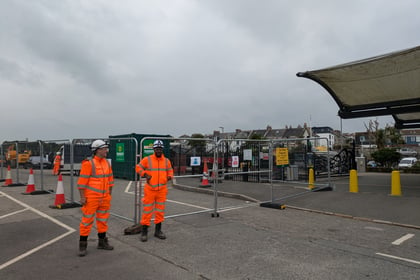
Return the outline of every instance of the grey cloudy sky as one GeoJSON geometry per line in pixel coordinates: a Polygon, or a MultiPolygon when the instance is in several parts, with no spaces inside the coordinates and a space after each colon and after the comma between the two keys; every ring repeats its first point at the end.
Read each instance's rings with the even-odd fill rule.
{"type": "MultiPolygon", "coordinates": [[[[328,0],[316,1],[310,0],[292,1],[270,0],[120,0],[78,0],[0,0],[0,81],[1,105],[0,140],[41,140],[87,138],[132,133],[170,134],[174,136],[196,133],[210,133],[223,127],[225,132],[237,129],[259,129],[270,125],[274,128],[302,125],[306,122],[313,126],[329,126],[340,130],[340,121],[337,115],[338,107],[329,94],[317,84],[310,80],[296,77],[297,72],[323,68],[420,45],[420,1],[414,0],[358,0],[348,1],[328,0]]],[[[364,131],[369,119],[355,119],[342,121],[344,132],[364,131]]],[[[392,117],[377,118],[382,127],[393,122],[392,117]]]]}

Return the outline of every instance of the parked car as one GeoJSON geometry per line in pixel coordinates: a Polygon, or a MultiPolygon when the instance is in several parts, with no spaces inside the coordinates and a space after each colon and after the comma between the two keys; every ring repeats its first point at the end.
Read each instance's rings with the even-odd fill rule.
{"type": "Polygon", "coordinates": [[[405,158],[404,158],[399,162],[398,167],[399,168],[410,168],[417,162],[417,158],[413,157],[407,157],[405,158]]]}
{"type": "MultiPolygon", "coordinates": [[[[31,156],[24,166],[25,169],[31,168],[36,169],[40,169],[41,165],[41,157],[39,156],[31,156]]],[[[43,168],[46,169],[52,169],[52,165],[53,166],[51,162],[46,159],[48,158],[43,158],[43,168]]]]}
{"type": "Polygon", "coordinates": [[[371,160],[373,161],[368,161],[367,164],[368,167],[373,167],[373,168],[378,166],[378,165],[375,161],[371,160]]]}
{"type": "Polygon", "coordinates": [[[404,157],[416,157],[417,155],[417,151],[409,148],[402,148],[396,151],[398,152],[404,157]]]}

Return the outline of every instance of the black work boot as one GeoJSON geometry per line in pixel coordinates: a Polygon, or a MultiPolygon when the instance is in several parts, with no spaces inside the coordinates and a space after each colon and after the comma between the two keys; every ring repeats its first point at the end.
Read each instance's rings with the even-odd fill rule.
{"type": "Polygon", "coordinates": [[[159,223],[155,225],[155,231],[154,236],[160,239],[166,239],[166,238],[165,234],[161,231],[161,227],[162,223],[159,223]]]}
{"type": "Polygon", "coordinates": [[[108,238],[106,237],[102,239],[100,238],[99,237],[98,242],[97,249],[112,250],[114,249],[114,247],[108,243],[108,238]]]}
{"type": "Polygon", "coordinates": [[[148,226],[146,225],[142,225],[141,236],[140,240],[143,242],[146,242],[148,238],[147,236],[148,232],[148,226]]]}
{"type": "Polygon", "coordinates": [[[86,256],[87,252],[87,241],[79,241],[79,256],[81,257],[86,256]]]}

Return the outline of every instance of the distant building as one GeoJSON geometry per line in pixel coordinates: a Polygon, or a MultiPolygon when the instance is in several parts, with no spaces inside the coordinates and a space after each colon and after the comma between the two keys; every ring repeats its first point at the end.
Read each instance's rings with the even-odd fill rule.
{"type": "Polygon", "coordinates": [[[322,149],[321,147],[327,147],[331,151],[336,143],[336,135],[334,131],[331,127],[325,127],[327,126],[324,127],[312,127],[312,133],[313,137],[319,137],[320,139],[314,143],[315,148],[319,147],[318,149],[322,149]]]}
{"type": "Polygon", "coordinates": [[[402,129],[401,131],[400,129],[400,134],[404,141],[407,145],[411,145],[420,146],[420,129],[402,129]]]}

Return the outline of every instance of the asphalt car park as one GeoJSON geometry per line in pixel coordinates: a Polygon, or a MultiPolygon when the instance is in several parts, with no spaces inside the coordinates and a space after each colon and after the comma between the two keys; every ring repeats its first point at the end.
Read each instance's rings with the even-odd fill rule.
{"type": "MultiPolygon", "coordinates": [[[[33,277],[37,279],[77,279],[89,277],[95,279],[326,279],[416,279],[420,266],[420,232],[414,220],[403,220],[401,215],[411,215],[419,211],[415,189],[407,197],[389,197],[386,188],[387,176],[381,175],[377,178],[360,177],[360,182],[373,182],[360,187],[360,194],[351,194],[345,191],[346,178],[335,180],[335,191],[310,193],[290,199],[285,199],[286,209],[282,210],[262,207],[250,200],[221,196],[217,198],[218,217],[211,215],[215,202],[213,194],[183,190],[173,187],[169,189],[166,216],[163,229],[168,238],[164,241],[150,236],[148,243],[139,242],[139,235],[123,235],[123,229],[133,224],[134,208],[134,183],[116,178],[109,229],[110,242],[116,247],[114,251],[95,250],[97,240],[94,229],[89,239],[88,256],[81,258],[77,256],[78,226],[81,217],[79,208],[55,209],[49,207],[54,201],[54,193],[43,195],[21,195],[26,187],[0,188],[0,216],[1,236],[0,279],[27,279],[33,277]],[[403,203],[411,207],[400,213],[392,207],[403,203]],[[386,216],[384,212],[398,213],[397,217],[386,216]],[[341,201],[341,209],[332,209],[327,207],[339,207],[341,201]],[[405,223],[397,224],[400,218],[405,223]]],[[[70,176],[63,176],[66,200],[78,200],[78,193],[70,188],[70,176]]],[[[44,180],[44,189],[55,189],[57,177],[46,173],[44,180]]],[[[249,187],[267,190],[267,186],[240,184],[230,187],[244,190],[249,187]]],[[[301,187],[279,186],[281,192],[302,191],[301,187]]],[[[230,182],[223,182],[218,186],[220,193],[227,192],[230,182]]],[[[402,182],[406,184],[417,179],[410,177],[402,182]]],[[[22,171],[21,178],[25,177],[29,171],[22,171]]],[[[198,184],[196,179],[190,185],[198,184]]],[[[39,177],[34,181],[39,185],[39,177]]],[[[419,186],[413,183],[413,189],[419,186]]]]}

